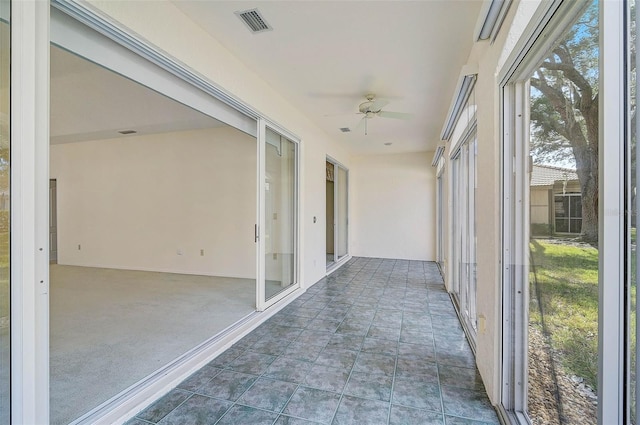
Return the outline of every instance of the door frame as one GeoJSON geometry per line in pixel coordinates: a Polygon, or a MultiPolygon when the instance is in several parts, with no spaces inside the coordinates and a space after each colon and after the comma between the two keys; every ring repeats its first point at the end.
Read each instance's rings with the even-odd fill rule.
{"type": "Polygon", "coordinates": [[[261,116],[258,120],[257,167],[257,211],[258,223],[256,227],[256,266],[257,270],[256,299],[256,311],[263,311],[272,306],[301,288],[301,257],[299,248],[301,244],[300,235],[300,201],[301,197],[300,186],[300,156],[301,141],[299,137],[280,126],[261,116]],[[266,135],[267,127],[295,144],[294,173],[294,245],[293,249],[294,255],[294,283],[287,288],[279,292],[269,299],[266,298],[266,245],[265,241],[266,217],[266,148],[267,144],[266,135]]]}
{"type": "Polygon", "coordinates": [[[49,423],[49,269],[48,248],[49,136],[49,3],[42,1],[13,1],[11,3],[11,68],[21,72],[11,72],[11,91],[21,96],[11,96],[11,189],[10,213],[11,219],[10,279],[11,291],[11,423],[49,423]]]}

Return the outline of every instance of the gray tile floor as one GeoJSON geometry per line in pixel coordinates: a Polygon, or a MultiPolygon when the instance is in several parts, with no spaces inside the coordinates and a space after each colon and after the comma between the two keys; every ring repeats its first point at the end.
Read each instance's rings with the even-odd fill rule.
{"type": "Polygon", "coordinates": [[[467,343],[435,263],[415,261],[354,258],[341,268],[312,287],[303,295],[130,421],[130,425],[156,424],[235,424],[301,425],[308,424],[430,424],[451,425],[499,423],[475,366],[474,357],[467,343]]]}

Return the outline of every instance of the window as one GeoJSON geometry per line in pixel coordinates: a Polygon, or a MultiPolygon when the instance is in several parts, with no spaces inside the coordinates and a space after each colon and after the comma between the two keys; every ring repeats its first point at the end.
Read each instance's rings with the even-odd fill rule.
{"type": "MultiPolygon", "coordinates": [[[[630,230],[633,214],[628,206],[635,189],[631,183],[633,141],[624,142],[634,103],[621,83],[633,47],[624,45],[625,10],[629,14],[633,3],[596,1],[542,4],[520,43],[516,46],[501,76],[503,161],[503,329],[502,412],[512,423],[543,424],[636,423],[628,416],[634,405],[628,379],[636,374],[628,368],[635,356],[628,354],[635,343],[633,316],[628,310],[630,294],[635,295],[635,285],[629,284],[628,269],[636,267],[627,260],[636,247],[631,242],[634,232],[630,230]],[[549,187],[555,234],[540,235],[531,231],[534,211],[545,201],[533,196],[535,167],[542,167],[575,171],[578,183],[577,190],[549,187]]],[[[571,178],[564,178],[564,184],[569,185],[571,178]]]]}
{"type": "Polygon", "coordinates": [[[471,87],[463,112],[462,119],[459,119],[453,136],[454,144],[451,155],[452,201],[452,250],[451,263],[453,272],[452,281],[452,291],[463,325],[471,336],[471,345],[475,343],[474,338],[477,331],[476,296],[476,222],[475,203],[477,184],[476,160],[477,154],[476,122],[475,111],[475,91],[471,87]]]}
{"type": "Polygon", "coordinates": [[[436,215],[437,245],[437,261],[442,273],[444,273],[445,255],[445,242],[444,238],[445,232],[445,223],[444,218],[445,214],[444,193],[444,159],[441,158],[438,163],[437,174],[436,201],[436,215]]]}
{"type": "Polygon", "coordinates": [[[582,226],[582,198],[580,193],[566,193],[568,194],[555,195],[554,200],[555,230],[556,233],[580,234],[582,226]]]}

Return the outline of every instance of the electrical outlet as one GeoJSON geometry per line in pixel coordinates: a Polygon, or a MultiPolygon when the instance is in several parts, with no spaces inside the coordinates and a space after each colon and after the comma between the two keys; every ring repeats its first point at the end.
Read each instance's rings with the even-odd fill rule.
{"type": "Polygon", "coordinates": [[[200,256],[204,256],[205,255],[204,252],[205,252],[204,249],[201,249],[200,252],[200,256]]]}
{"type": "Polygon", "coordinates": [[[183,255],[183,249],[179,248],[177,250],[177,255],[183,255]]]}

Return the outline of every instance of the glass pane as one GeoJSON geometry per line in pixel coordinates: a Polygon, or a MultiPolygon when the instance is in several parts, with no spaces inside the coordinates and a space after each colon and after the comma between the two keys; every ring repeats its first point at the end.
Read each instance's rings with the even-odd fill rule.
{"type": "Polygon", "coordinates": [[[568,215],[568,202],[566,197],[564,196],[556,196],[555,199],[555,214],[556,218],[560,218],[569,216],[568,215]]]}
{"type": "Polygon", "coordinates": [[[436,221],[438,251],[437,260],[441,268],[443,267],[444,255],[444,234],[443,230],[444,226],[443,215],[444,208],[443,201],[444,203],[443,194],[443,180],[442,174],[437,177],[437,212],[437,223],[436,221]]]}
{"type": "Polygon", "coordinates": [[[569,231],[569,221],[566,219],[556,219],[556,232],[561,233],[568,233],[569,231]]]}
{"type": "Polygon", "coordinates": [[[326,164],[326,257],[327,267],[331,266],[335,261],[335,222],[334,224],[335,216],[335,165],[327,161],[326,164]]]}
{"type": "Polygon", "coordinates": [[[598,3],[593,2],[555,44],[530,77],[530,138],[529,149],[534,165],[531,180],[538,183],[530,187],[530,199],[536,199],[538,209],[551,189],[554,203],[549,206],[547,217],[555,217],[556,235],[544,236],[530,239],[528,355],[529,360],[527,398],[528,414],[533,424],[597,424],[598,316],[598,203],[597,180],[591,177],[599,175],[597,155],[598,145],[598,3]]]}
{"type": "Polygon", "coordinates": [[[265,253],[266,257],[265,266],[265,299],[269,299],[279,292],[295,283],[296,213],[295,179],[296,169],[296,145],[291,141],[267,128],[266,137],[266,172],[265,195],[266,207],[265,226],[265,253]]]}
{"type": "Polygon", "coordinates": [[[580,218],[582,215],[582,209],[581,196],[577,195],[574,195],[570,197],[570,209],[569,207],[570,212],[569,216],[571,217],[575,217],[580,218]]]}
{"type": "Polygon", "coordinates": [[[467,302],[468,318],[470,324],[475,330],[477,325],[476,310],[476,289],[477,285],[476,280],[476,270],[477,266],[476,253],[477,248],[476,243],[476,199],[477,177],[476,161],[477,151],[477,141],[475,138],[470,142],[469,151],[469,178],[468,201],[468,220],[469,224],[467,234],[469,250],[468,266],[469,270],[468,277],[468,298],[467,302]]]}
{"type": "Polygon", "coordinates": [[[452,236],[451,234],[452,248],[452,257],[451,261],[452,265],[452,291],[455,295],[459,293],[459,285],[460,277],[458,264],[460,260],[459,251],[460,246],[459,239],[459,228],[460,226],[458,217],[459,209],[460,211],[458,192],[459,194],[459,158],[454,158],[452,162],[452,172],[451,176],[452,180],[452,213],[450,218],[451,222],[452,236]]]}
{"type": "Polygon", "coordinates": [[[640,202],[637,191],[638,174],[640,174],[640,161],[638,160],[637,137],[640,130],[640,122],[637,118],[637,94],[640,82],[637,78],[637,65],[640,60],[636,53],[639,42],[636,37],[636,27],[640,13],[636,6],[636,1],[631,0],[628,4],[630,34],[628,51],[635,60],[630,62],[630,71],[628,77],[629,89],[629,107],[628,116],[632,117],[629,146],[629,155],[631,164],[630,171],[629,188],[627,192],[631,211],[629,235],[627,236],[628,248],[630,255],[630,277],[627,283],[630,300],[630,312],[627,330],[629,337],[630,353],[629,366],[630,370],[629,403],[631,412],[630,423],[635,424],[640,423],[640,413],[637,408],[638,387],[639,383],[637,379],[639,365],[637,361],[638,344],[640,340],[636,337],[639,327],[637,322],[640,318],[636,311],[639,306],[637,301],[638,259],[640,254],[637,249],[637,234],[638,206],[640,202]]]}
{"type": "Polygon", "coordinates": [[[348,250],[348,173],[344,168],[337,166],[338,174],[338,209],[337,213],[338,229],[338,250],[337,254],[338,258],[341,258],[347,254],[348,250]]]}
{"type": "Polygon", "coordinates": [[[9,281],[10,247],[9,237],[10,191],[9,181],[10,173],[10,65],[10,47],[9,0],[1,0],[0,5],[0,424],[6,424],[10,422],[10,289],[9,281]]]}

